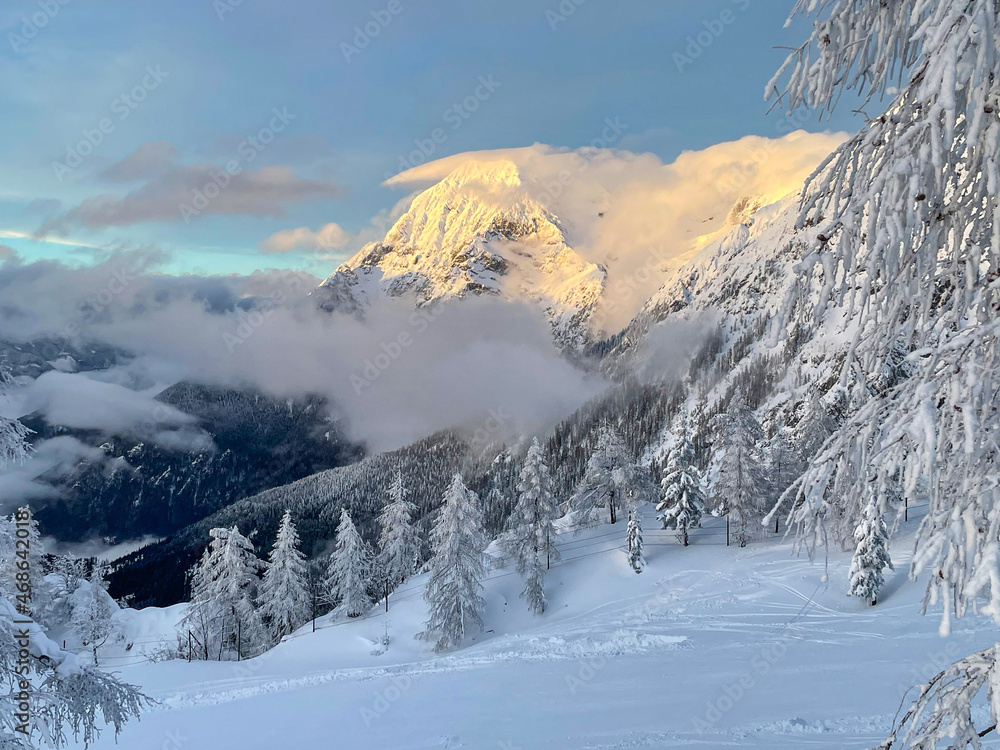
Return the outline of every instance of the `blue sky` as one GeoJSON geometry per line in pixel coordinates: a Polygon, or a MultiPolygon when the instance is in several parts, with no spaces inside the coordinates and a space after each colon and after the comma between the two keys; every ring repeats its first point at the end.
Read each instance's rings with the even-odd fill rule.
{"type": "MultiPolygon", "coordinates": [[[[423,144],[434,158],[471,150],[524,146],[537,142],[574,148],[592,143],[609,117],[627,126],[620,147],[672,160],[679,153],[750,134],[774,136],[779,112],[768,115],[762,88],[784,55],[773,46],[798,44],[804,37],[805,21],[782,28],[791,0],[707,0],[611,3],[601,0],[471,2],[467,0],[189,0],[175,4],[142,0],[10,0],[0,12],[0,242],[26,260],[45,257],[90,264],[113,248],[157,247],[168,252],[167,272],[244,273],[263,268],[298,267],[323,275],[337,263],[337,253],[264,253],[258,245],[278,231],[336,223],[352,234],[370,227],[373,216],[392,207],[404,194],[379,185],[423,144]],[[203,185],[229,163],[236,168],[221,196],[187,219],[175,198],[203,185]],[[99,143],[70,169],[64,167],[86,134],[99,143]],[[273,126],[273,141],[248,145],[247,138],[273,126]],[[436,144],[431,137],[438,128],[446,135],[436,144]]],[[[805,123],[808,130],[857,129],[862,123],[843,106],[830,121],[805,123]]]]}

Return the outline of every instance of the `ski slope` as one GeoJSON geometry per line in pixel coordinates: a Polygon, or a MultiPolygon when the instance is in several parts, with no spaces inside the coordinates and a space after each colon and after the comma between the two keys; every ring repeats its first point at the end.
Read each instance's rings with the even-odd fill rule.
{"type": "MultiPolygon", "coordinates": [[[[890,546],[896,564],[876,608],[845,595],[850,554],[832,555],[826,580],[823,565],[791,556],[790,544],[773,535],[744,549],[726,548],[724,520],[709,518],[686,550],[656,525],[651,507],[644,517],[647,569],[639,576],[628,567],[623,549],[625,523],[559,536],[562,559],[548,575],[549,610],[533,618],[519,598],[520,579],[507,568],[490,570],[485,586],[487,630],[453,653],[435,656],[426,642],[414,639],[427,614],[421,591],[426,575],[409,581],[391,598],[388,616],[379,606],[361,620],[334,623],[322,617],[314,634],[308,625],[267,654],[247,662],[151,662],[139,657],[116,671],[160,702],[117,739],[106,733],[96,747],[150,750],[312,750],[340,748],[531,750],[535,749],[600,750],[635,748],[866,748],[884,739],[905,690],[966,653],[994,643],[997,631],[987,619],[973,616],[959,622],[951,639],[937,637],[937,616],[918,614],[924,585],[906,580],[910,537],[920,517],[916,508],[890,546]]],[[[151,611],[151,620],[174,622],[151,611]]]]}

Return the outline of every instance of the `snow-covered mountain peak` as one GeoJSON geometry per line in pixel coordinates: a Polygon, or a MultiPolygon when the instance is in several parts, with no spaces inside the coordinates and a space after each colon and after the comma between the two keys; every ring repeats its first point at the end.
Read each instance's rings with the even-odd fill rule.
{"type": "Polygon", "coordinates": [[[360,315],[381,297],[410,297],[417,305],[473,294],[487,294],[540,306],[548,317],[560,344],[576,347],[586,343],[589,333],[586,322],[598,304],[607,277],[604,267],[584,260],[568,243],[555,216],[524,187],[518,167],[511,160],[471,161],[458,166],[442,180],[417,195],[380,242],[369,243],[325,281],[318,292],[319,304],[325,309],[360,315]]]}
{"type": "MultiPolygon", "coordinates": [[[[539,234],[549,241],[563,241],[562,233],[545,207],[530,197],[522,184],[518,167],[509,160],[492,161],[469,161],[458,167],[440,182],[416,196],[408,209],[388,232],[382,244],[418,247],[425,252],[433,250],[444,251],[461,249],[478,238],[502,234],[512,239],[531,233],[539,234]]],[[[365,255],[364,249],[355,259],[365,255]]]]}

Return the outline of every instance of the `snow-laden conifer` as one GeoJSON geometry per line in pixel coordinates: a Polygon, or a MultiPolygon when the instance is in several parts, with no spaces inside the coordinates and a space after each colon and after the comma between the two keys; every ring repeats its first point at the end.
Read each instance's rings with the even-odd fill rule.
{"type": "Polygon", "coordinates": [[[372,601],[367,592],[371,555],[370,551],[358,532],[347,509],[343,507],[336,533],[336,545],[327,570],[327,588],[330,601],[335,604],[334,614],[338,616],[357,617],[366,613],[372,607],[372,601]]]}
{"type": "MultiPolygon", "coordinates": [[[[845,525],[859,518],[859,485],[886,499],[902,479],[904,497],[927,487],[929,510],[917,533],[911,575],[928,572],[927,602],[940,603],[943,632],[979,598],[986,600],[981,610],[1000,622],[1000,484],[1000,445],[997,415],[1000,411],[1000,284],[1000,116],[1000,2],[996,0],[934,0],[888,3],[875,0],[798,1],[794,10],[823,13],[805,44],[794,52],[766,89],[787,107],[832,108],[844,90],[855,90],[873,106],[884,96],[890,105],[819,167],[805,187],[801,223],[819,225],[819,233],[802,266],[809,276],[796,289],[820,291],[816,303],[795,294],[788,297],[776,330],[814,326],[817,320],[839,320],[853,337],[844,362],[841,388],[859,373],[875,373],[870,399],[851,411],[824,444],[797,485],[791,514],[810,553],[831,536],[830,519],[845,525]],[[898,367],[901,352],[907,367],[898,367]]],[[[996,649],[989,649],[945,670],[921,690],[915,706],[903,716],[882,748],[976,746],[996,725],[976,729],[971,702],[984,684],[998,684],[996,649]]]]}
{"type": "Polygon", "coordinates": [[[416,506],[406,499],[408,492],[403,483],[402,474],[398,472],[390,489],[389,502],[383,509],[379,517],[380,530],[379,543],[379,561],[382,575],[384,579],[386,596],[413,574],[418,563],[420,547],[420,539],[418,530],[414,522],[417,511],[416,506]]]}
{"type": "Polygon", "coordinates": [[[467,634],[474,629],[482,629],[485,601],[481,594],[482,586],[481,581],[485,572],[484,552],[487,542],[482,530],[482,516],[475,493],[466,487],[460,475],[456,474],[444,497],[444,502],[431,534],[433,553],[430,563],[430,578],[424,593],[431,613],[422,637],[435,641],[435,650],[442,651],[460,644],[467,634]]]}
{"type": "MultiPolygon", "coordinates": [[[[30,454],[31,449],[26,439],[32,432],[19,421],[0,415],[0,470],[6,470],[10,465],[21,463],[27,459],[30,454]]],[[[8,366],[4,362],[0,362],[0,397],[4,396],[6,392],[14,383],[8,366]]]]}
{"type": "Polygon", "coordinates": [[[508,529],[501,539],[501,546],[507,555],[515,561],[516,570],[525,578],[525,587],[522,593],[528,604],[529,609],[536,614],[542,613],[547,605],[544,590],[544,576],[550,565],[559,555],[555,545],[555,531],[553,523],[558,514],[558,507],[552,489],[552,483],[543,452],[536,437],[529,449],[520,474],[517,489],[519,494],[517,504],[508,522],[508,529]]]}
{"type": "Polygon", "coordinates": [[[601,522],[605,512],[610,523],[616,523],[618,514],[629,502],[652,499],[656,492],[645,468],[638,466],[631,456],[617,431],[607,426],[600,430],[596,449],[588,461],[586,472],[570,502],[570,507],[578,524],[582,526],[592,526],[601,522]]]}
{"type": "Polygon", "coordinates": [[[675,428],[677,433],[675,443],[668,455],[664,476],[661,482],[662,499],[656,508],[664,529],[675,529],[678,540],[686,547],[689,543],[689,529],[698,528],[706,508],[706,501],[701,474],[695,462],[695,451],[693,443],[688,433],[688,420],[682,417],[675,428]]]}
{"type": "Polygon", "coordinates": [[[862,518],[855,531],[854,538],[857,545],[852,560],[850,571],[850,594],[868,601],[874,606],[877,602],[878,593],[884,582],[883,569],[893,567],[888,550],[888,534],[882,513],[874,497],[865,506],[862,518]]]}
{"type": "Polygon", "coordinates": [[[4,597],[16,604],[30,599],[30,613],[36,623],[45,629],[64,624],[68,615],[68,608],[58,608],[58,614],[62,615],[62,619],[57,621],[53,606],[55,590],[45,578],[46,564],[39,525],[29,506],[23,506],[12,515],[7,530],[22,542],[16,546],[12,545],[15,537],[11,537],[12,544],[8,549],[0,582],[0,588],[4,597]],[[27,594],[22,587],[26,585],[30,588],[27,594]]]}
{"type": "Polygon", "coordinates": [[[267,625],[273,638],[279,640],[284,636],[291,633],[308,620],[311,612],[311,599],[308,583],[308,567],[306,558],[299,548],[300,540],[289,510],[285,510],[260,586],[259,605],[260,614],[267,625]]]}
{"type": "Polygon", "coordinates": [[[726,516],[730,533],[733,541],[744,547],[750,539],[759,519],[764,513],[769,496],[766,469],[765,437],[762,428],[744,399],[742,391],[737,390],[731,398],[727,412],[719,417],[719,446],[722,451],[714,493],[714,498],[718,514],[726,516]]]}
{"type": "Polygon", "coordinates": [[[643,541],[641,519],[638,508],[634,504],[629,506],[629,511],[626,540],[626,546],[628,561],[633,570],[637,573],[641,573],[645,566],[645,561],[643,553],[643,541]]]}
{"type": "Polygon", "coordinates": [[[252,543],[235,527],[210,529],[210,543],[201,560],[192,573],[192,600],[184,625],[192,631],[200,644],[205,658],[220,658],[230,653],[239,657],[256,654],[265,642],[265,629],[255,604],[259,581],[258,574],[264,564],[256,556],[252,543]]]}

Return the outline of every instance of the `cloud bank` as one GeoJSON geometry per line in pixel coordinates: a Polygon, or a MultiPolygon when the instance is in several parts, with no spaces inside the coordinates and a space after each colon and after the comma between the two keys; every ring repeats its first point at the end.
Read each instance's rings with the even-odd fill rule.
{"type": "MultiPolygon", "coordinates": [[[[47,373],[19,393],[23,413],[42,410],[57,421],[110,430],[123,429],[144,410],[156,383],[160,388],[182,379],[228,386],[253,386],[280,398],[312,394],[324,395],[337,407],[351,437],[379,450],[397,447],[441,429],[464,423],[475,428],[496,412],[507,415],[505,425],[512,432],[545,428],[600,391],[605,384],[566,362],[553,347],[546,321],[538,310],[491,299],[468,298],[430,311],[416,312],[404,303],[392,303],[373,311],[366,322],[319,312],[308,295],[320,280],[301,274],[274,273],[224,278],[162,277],[143,269],[142,254],[116,256],[95,267],[75,269],[55,263],[5,264],[0,270],[0,340],[19,341],[45,336],[67,336],[77,342],[98,342],[134,354],[96,385],[81,374],[47,373]],[[95,413],[73,406],[86,399],[95,413]],[[127,388],[144,391],[133,402],[127,388]],[[108,285],[121,277],[125,280],[111,292],[108,285]]],[[[159,441],[180,435],[182,426],[166,424],[156,433],[159,441]]]]}

